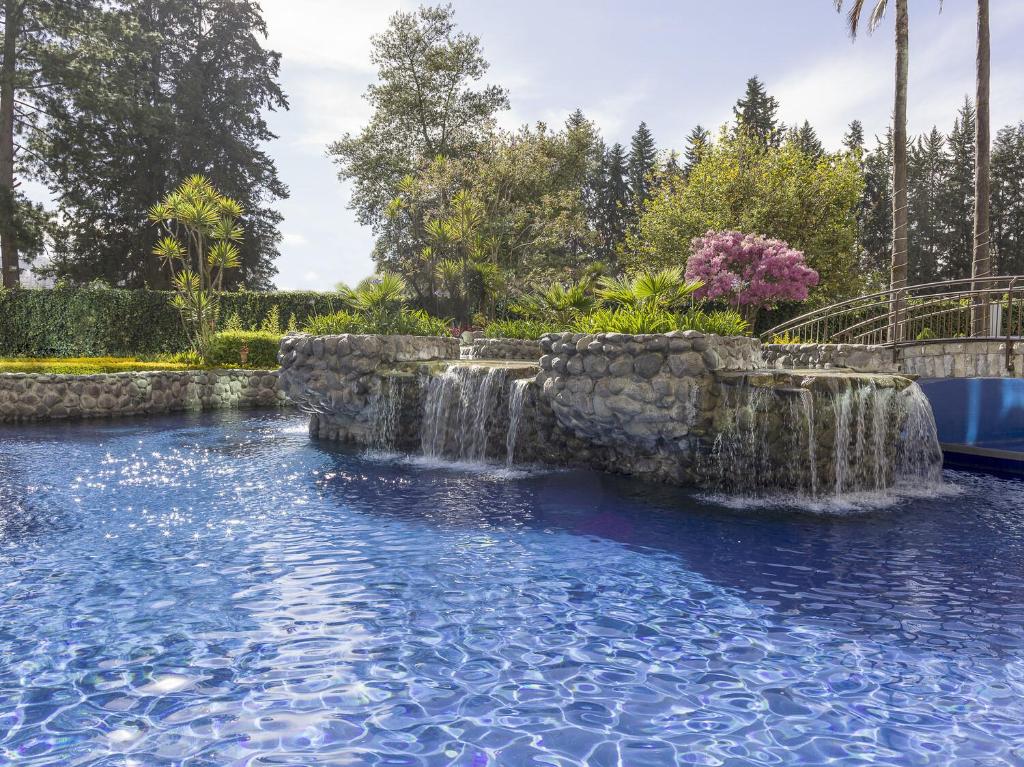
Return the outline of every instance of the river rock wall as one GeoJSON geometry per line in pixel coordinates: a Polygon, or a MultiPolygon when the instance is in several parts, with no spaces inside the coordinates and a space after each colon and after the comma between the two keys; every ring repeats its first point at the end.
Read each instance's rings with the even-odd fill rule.
{"type": "Polygon", "coordinates": [[[180,411],[284,406],[288,403],[278,386],[278,377],[275,371],[243,370],[214,370],[210,371],[151,371],[82,375],[68,375],[25,373],[0,373],[0,422],[17,422],[108,417],[166,413],[180,411]]]}
{"type": "Polygon", "coordinates": [[[891,347],[845,344],[764,344],[763,349],[764,359],[767,367],[781,369],[850,369],[858,372],[873,373],[898,373],[901,367],[894,361],[891,347]]]}
{"type": "MultiPolygon", "coordinates": [[[[458,339],[437,337],[357,335],[315,336],[296,334],[283,338],[278,357],[281,368],[279,373],[281,389],[290,400],[314,416],[310,424],[311,433],[318,437],[367,445],[376,445],[380,438],[375,432],[380,404],[387,396],[385,385],[414,389],[416,385],[412,364],[459,359],[460,345],[458,339]]],[[[419,400],[411,396],[403,400],[410,412],[397,414],[396,419],[407,429],[417,421],[414,412],[419,400]]]]}
{"type": "Polygon", "coordinates": [[[542,354],[541,341],[535,340],[478,337],[463,333],[461,355],[463,359],[514,360],[536,362],[542,354]]]}

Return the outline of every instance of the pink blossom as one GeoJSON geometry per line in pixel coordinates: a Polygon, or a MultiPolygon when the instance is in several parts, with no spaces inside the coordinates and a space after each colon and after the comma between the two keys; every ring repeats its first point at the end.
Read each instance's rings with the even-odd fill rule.
{"type": "Polygon", "coordinates": [[[819,274],[806,265],[803,252],[791,248],[784,241],[733,231],[709,231],[705,236],[694,239],[686,268],[686,278],[690,280],[699,279],[705,284],[695,295],[700,298],[724,299],[732,305],[754,311],[781,301],[805,301],[809,288],[819,284],[819,274]]]}

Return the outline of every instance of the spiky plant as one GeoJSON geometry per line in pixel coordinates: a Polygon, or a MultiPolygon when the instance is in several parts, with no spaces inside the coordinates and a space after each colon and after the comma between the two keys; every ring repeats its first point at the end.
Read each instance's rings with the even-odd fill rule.
{"type": "Polygon", "coordinates": [[[205,358],[217,324],[219,309],[217,294],[222,288],[225,270],[239,268],[241,261],[238,245],[244,236],[238,219],[243,215],[242,206],[236,201],[220,193],[204,176],[196,174],[189,177],[175,190],[150,209],[148,218],[163,231],[152,252],[170,272],[174,295],[171,303],[179,310],[196,352],[205,358]]]}

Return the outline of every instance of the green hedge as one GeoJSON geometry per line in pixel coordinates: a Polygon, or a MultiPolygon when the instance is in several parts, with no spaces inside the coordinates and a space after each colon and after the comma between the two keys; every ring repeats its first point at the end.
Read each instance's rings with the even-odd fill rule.
{"type": "MultiPolygon", "coordinates": [[[[178,314],[168,303],[171,294],[167,292],[86,287],[58,287],[51,289],[30,289],[0,290],[0,356],[65,357],[103,356],[140,356],[180,352],[188,347],[187,337],[178,314]]],[[[293,312],[300,326],[312,315],[332,313],[343,307],[336,293],[297,292],[253,292],[224,293],[221,300],[221,318],[223,322],[233,313],[238,315],[244,327],[258,326],[273,306],[278,306],[282,322],[286,323],[293,312]]]]}
{"type": "Polygon", "coordinates": [[[261,369],[274,369],[278,368],[277,355],[282,335],[276,333],[243,331],[225,331],[216,334],[211,341],[209,352],[209,361],[212,365],[229,368],[241,366],[241,348],[246,344],[249,350],[245,367],[261,369]]]}

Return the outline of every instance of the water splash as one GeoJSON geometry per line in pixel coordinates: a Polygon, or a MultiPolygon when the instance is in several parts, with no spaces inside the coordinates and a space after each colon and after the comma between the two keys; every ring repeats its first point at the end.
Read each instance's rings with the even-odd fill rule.
{"type": "Polygon", "coordinates": [[[509,423],[506,435],[506,466],[510,468],[514,465],[515,448],[521,423],[526,392],[531,382],[529,379],[520,379],[512,382],[508,411],[509,417],[509,423]]]}
{"type": "Polygon", "coordinates": [[[370,415],[370,449],[380,451],[389,451],[395,448],[396,439],[403,402],[403,387],[393,379],[389,377],[381,378],[380,388],[372,400],[370,415]]]}

